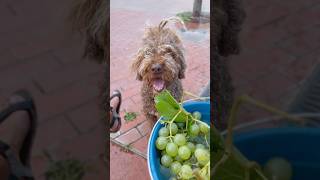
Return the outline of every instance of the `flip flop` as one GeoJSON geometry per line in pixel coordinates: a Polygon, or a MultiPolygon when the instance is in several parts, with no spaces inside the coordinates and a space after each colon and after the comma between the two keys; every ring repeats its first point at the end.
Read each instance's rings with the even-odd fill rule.
{"type": "Polygon", "coordinates": [[[119,90],[115,90],[113,93],[113,94],[110,98],[110,103],[113,98],[117,97],[119,98],[119,102],[117,106],[115,107],[110,107],[110,112],[111,110],[112,116],[110,126],[110,132],[113,133],[118,131],[121,127],[121,119],[119,114],[120,110],[120,109],[122,98],[121,94],[119,90]],[[116,128],[117,129],[112,129],[112,128],[117,120],[118,124],[116,128]]]}
{"type": "Polygon", "coordinates": [[[16,180],[23,178],[27,180],[34,180],[32,173],[31,166],[30,162],[31,150],[35,135],[37,124],[37,114],[35,104],[33,99],[31,95],[28,91],[24,90],[19,90],[13,94],[24,98],[26,100],[11,104],[6,108],[0,112],[0,124],[6,120],[7,120],[9,116],[13,113],[17,111],[27,111],[29,115],[30,119],[30,125],[29,130],[25,138],[19,154],[21,162],[18,159],[14,154],[12,150],[9,145],[4,142],[0,140],[0,153],[8,162],[10,170],[10,175],[9,179],[11,180],[18,179],[16,180]]]}

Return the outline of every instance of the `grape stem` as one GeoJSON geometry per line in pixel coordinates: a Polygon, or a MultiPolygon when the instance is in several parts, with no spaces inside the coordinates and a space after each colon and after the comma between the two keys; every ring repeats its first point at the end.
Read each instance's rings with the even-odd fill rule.
{"type": "Polygon", "coordinates": [[[210,128],[207,123],[204,122],[200,120],[196,119],[193,117],[192,118],[193,120],[202,124],[203,124],[208,128],[210,128]]]}
{"type": "Polygon", "coordinates": [[[228,120],[228,126],[227,131],[228,131],[225,144],[226,148],[224,154],[221,159],[217,162],[213,168],[213,175],[212,173],[213,177],[218,167],[228,160],[231,155],[232,155],[236,156],[239,160],[241,165],[246,169],[245,173],[246,175],[246,179],[250,178],[250,171],[253,170],[263,179],[265,180],[267,179],[262,172],[258,170],[258,163],[254,166],[252,166],[252,162],[249,161],[245,159],[245,161],[241,161],[240,155],[235,153],[236,149],[234,149],[233,142],[233,130],[235,125],[236,119],[236,115],[240,108],[240,104],[246,103],[251,104],[259,108],[272,113],[296,122],[301,123],[305,123],[305,119],[295,117],[287,113],[274,108],[245,95],[244,95],[237,98],[232,106],[230,116],[228,120]]]}
{"type": "Polygon", "coordinates": [[[195,95],[194,94],[187,91],[184,91],[183,94],[184,96],[184,94],[187,95],[188,95],[194,98],[193,100],[207,100],[211,98],[209,97],[202,97],[195,95]]]}
{"type": "Polygon", "coordinates": [[[206,143],[210,150],[210,147],[207,140],[206,135],[204,135],[205,141],[206,143]]]}
{"type": "Polygon", "coordinates": [[[210,165],[210,160],[199,172],[201,175],[202,171],[206,171],[209,172],[210,175],[210,167],[209,169],[210,165]]]}
{"type": "Polygon", "coordinates": [[[170,128],[169,126],[170,138],[171,142],[173,142],[172,137],[173,137],[172,134],[171,126],[174,121],[182,111],[182,109],[180,109],[177,113],[172,119],[169,123],[170,128]]]}

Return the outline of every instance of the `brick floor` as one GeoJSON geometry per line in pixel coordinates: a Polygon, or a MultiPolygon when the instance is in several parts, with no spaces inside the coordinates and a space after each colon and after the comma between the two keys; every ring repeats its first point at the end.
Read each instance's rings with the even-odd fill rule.
{"type": "Polygon", "coordinates": [[[98,86],[102,77],[102,67],[93,62],[82,59],[82,44],[79,37],[71,35],[65,18],[71,1],[52,1],[48,0],[42,1],[37,0],[25,1],[0,1],[0,21],[2,25],[0,31],[0,105],[13,92],[21,88],[28,89],[34,95],[39,115],[38,129],[32,156],[32,166],[36,179],[45,179],[44,174],[48,167],[48,159],[44,154],[45,150],[56,160],[61,160],[73,156],[78,159],[86,162],[97,169],[95,173],[89,172],[84,179],[106,179],[106,168],[99,158],[105,151],[104,122],[100,121],[97,98],[99,91],[98,86]]]}
{"type": "MultiPolygon", "coordinates": [[[[236,95],[249,94],[266,103],[285,110],[288,104],[294,97],[307,75],[309,75],[316,63],[320,63],[319,56],[319,38],[320,34],[318,21],[319,17],[320,5],[319,1],[308,0],[282,1],[270,0],[272,1],[244,1],[245,8],[247,13],[247,18],[244,24],[241,36],[242,53],[238,56],[234,56],[230,62],[230,68],[236,91],[236,95]]],[[[240,122],[250,121],[271,115],[251,106],[245,106],[241,110],[239,117],[240,122]]]]}
{"type": "Polygon", "coordinates": [[[126,153],[121,150],[120,147],[116,146],[117,145],[110,144],[110,179],[115,180],[131,179],[135,179],[148,180],[149,178],[148,169],[146,160],[136,155],[130,153],[126,153]]]}

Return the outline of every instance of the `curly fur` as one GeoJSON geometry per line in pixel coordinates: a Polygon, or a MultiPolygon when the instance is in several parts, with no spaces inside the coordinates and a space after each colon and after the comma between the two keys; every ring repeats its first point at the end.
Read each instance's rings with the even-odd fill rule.
{"type": "Polygon", "coordinates": [[[109,82],[108,84],[109,75],[107,72],[108,65],[106,61],[109,55],[109,44],[110,36],[108,32],[109,28],[109,11],[108,2],[104,0],[73,0],[72,7],[68,19],[71,22],[73,31],[80,32],[86,40],[84,50],[83,56],[90,59],[103,64],[104,71],[104,75],[101,82],[100,89],[100,104],[101,112],[103,120],[106,120],[109,116],[109,108],[110,104],[109,91],[109,82]]]}
{"type": "Polygon", "coordinates": [[[228,56],[234,54],[238,54],[240,50],[238,35],[241,30],[241,26],[245,18],[245,13],[242,7],[241,0],[214,0],[213,23],[213,32],[212,36],[213,41],[212,50],[211,56],[213,56],[213,63],[211,63],[211,70],[214,74],[210,77],[213,79],[213,91],[214,97],[217,103],[214,107],[217,114],[218,122],[217,126],[223,129],[226,125],[226,119],[233,102],[233,97],[234,89],[232,85],[232,80],[230,74],[228,70],[228,56]]]}
{"type": "Polygon", "coordinates": [[[109,39],[109,35],[108,31],[109,23],[108,2],[105,0],[74,0],[69,19],[71,21],[73,30],[81,32],[85,37],[86,41],[84,51],[84,56],[97,61],[97,62],[101,63],[106,60],[108,54],[107,52],[109,48],[108,45],[109,39]]]}
{"type": "Polygon", "coordinates": [[[165,27],[169,20],[163,20],[159,26],[151,27],[146,28],[144,36],[142,40],[142,46],[139,50],[132,64],[132,69],[136,74],[137,79],[143,82],[141,93],[143,100],[143,110],[145,115],[147,119],[155,120],[157,119],[156,110],[154,106],[154,97],[158,92],[154,90],[153,84],[155,76],[151,69],[152,65],[158,64],[163,67],[163,72],[156,77],[162,79],[165,83],[165,88],[170,91],[174,98],[180,101],[182,96],[183,90],[182,85],[180,79],[184,78],[185,68],[186,70],[186,65],[184,56],[182,43],[179,37],[170,29],[165,27]]]}

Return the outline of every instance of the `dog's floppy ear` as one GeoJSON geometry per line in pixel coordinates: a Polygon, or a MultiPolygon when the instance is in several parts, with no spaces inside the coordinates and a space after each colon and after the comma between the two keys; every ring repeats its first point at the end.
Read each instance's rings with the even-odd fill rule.
{"type": "Polygon", "coordinates": [[[139,71],[142,61],[144,58],[144,49],[139,49],[138,52],[135,57],[131,66],[131,70],[136,73],[136,78],[137,80],[142,81],[143,77],[142,79],[142,76],[139,71]]]}
{"type": "Polygon", "coordinates": [[[186,65],[184,57],[184,56],[181,52],[181,55],[179,55],[180,63],[180,70],[178,75],[179,79],[181,79],[185,78],[185,73],[186,65]]]}

